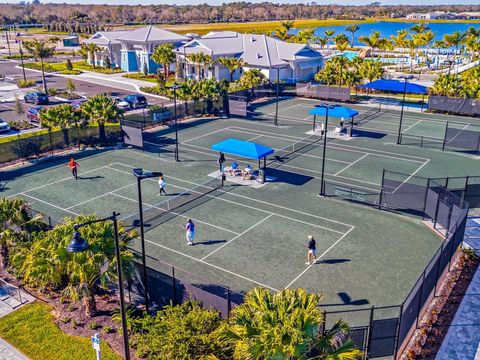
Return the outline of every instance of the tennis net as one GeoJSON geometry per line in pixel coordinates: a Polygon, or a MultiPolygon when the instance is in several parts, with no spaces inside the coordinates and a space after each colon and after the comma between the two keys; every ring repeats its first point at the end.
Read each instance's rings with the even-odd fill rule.
{"type": "MultiPolygon", "coordinates": [[[[155,204],[144,204],[143,215],[144,229],[147,231],[152,229],[210,200],[215,197],[214,192],[221,187],[221,178],[215,177],[201,184],[195,186],[178,194],[155,204]]],[[[122,219],[127,228],[140,227],[140,222],[139,213],[135,212],[122,219]]]]}
{"type": "Polygon", "coordinates": [[[275,155],[268,161],[268,166],[275,162],[284,163],[291,160],[316,148],[319,142],[324,137],[314,134],[303,139],[275,151],[275,155]]]}

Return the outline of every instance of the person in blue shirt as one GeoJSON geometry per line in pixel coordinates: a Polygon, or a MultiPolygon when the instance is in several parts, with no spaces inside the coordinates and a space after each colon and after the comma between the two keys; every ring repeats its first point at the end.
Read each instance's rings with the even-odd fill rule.
{"type": "Polygon", "coordinates": [[[240,167],[237,165],[239,164],[234,161],[233,161],[229,170],[229,172],[231,176],[235,176],[239,171],[238,167],[240,167]]]}
{"type": "Polygon", "coordinates": [[[245,178],[250,178],[251,174],[252,176],[253,169],[251,165],[249,164],[247,164],[244,170],[243,175],[243,180],[247,179],[245,178]]]}
{"type": "Polygon", "coordinates": [[[186,233],[187,245],[192,246],[190,245],[194,245],[193,240],[194,242],[195,230],[195,226],[191,219],[188,219],[187,223],[185,227],[186,233]]]}

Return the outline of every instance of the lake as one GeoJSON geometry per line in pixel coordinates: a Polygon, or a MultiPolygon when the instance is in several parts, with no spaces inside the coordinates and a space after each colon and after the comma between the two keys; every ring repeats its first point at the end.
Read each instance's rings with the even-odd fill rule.
{"type": "MultiPolygon", "coordinates": [[[[390,39],[390,35],[397,35],[397,32],[404,29],[409,30],[409,28],[415,24],[415,22],[400,22],[378,21],[380,22],[359,24],[359,29],[355,34],[355,46],[362,45],[366,45],[357,41],[360,36],[367,36],[376,31],[380,31],[381,38],[382,37],[390,39]]],[[[454,23],[427,23],[430,29],[435,33],[435,37],[433,41],[442,40],[444,34],[450,34],[456,31],[464,32],[470,27],[480,28],[480,24],[454,23]]],[[[325,36],[324,31],[331,29],[336,30],[335,36],[341,33],[346,34],[351,42],[351,33],[345,31],[345,26],[322,26],[316,28],[315,33],[316,36],[325,36]]],[[[295,35],[300,29],[293,29],[290,32],[295,35]]]]}

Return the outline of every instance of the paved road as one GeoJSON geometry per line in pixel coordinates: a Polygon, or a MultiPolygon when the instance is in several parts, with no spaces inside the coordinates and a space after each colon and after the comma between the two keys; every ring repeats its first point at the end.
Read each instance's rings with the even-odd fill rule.
{"type": "MultiPolygon", "coordinates": [[[[94,78],[88,78],[87,81],[73,79],[78,94],[88,97],[92,96],[96,94],[106,93],[112,96],[117,96],[122,97],[135,92],[132,87],[126,86],[120,82],[107,81],[103,81],[102,85],[98,84],[94,78]]],[[[0,74],[1,74],[14,80],[6,80],[7,83],[14,83],[23,78],[22,69],[16,67],[20,63],[12,61],[0,61],[0,74]]],[[[14,108],[14,102],[0,103],[0,117],[2,120],[9,121],[19,120],[19,118],[15,113],[14,108]]],[[[49,88],[64,89],[66,84],[67,78],[50,74],[46,74],[46,80],[49,88]]],[[[32,80],[36,81],[38,86],[41,87],[42,83],[41,73],[26,69],[26,78],[32,80]]],[[[157,97],[147,96],[149,104],[165,104],[169,101],[157,97]]],[[[61,102],[51,97],[51,106],[59,104],[61,102]]],[[[33,105],[29,104],[25,104],[22,99],[25,111],[33,105]]],[[[17,96],[23,98],[24,91],[19,91],[17,96]]],[[[25,113],[20,119],[27,120],[25,113]]]]}
{"type": "Polygon", "coordinates": [[[29,358],[24,355],[11,345],[7,342],[0,338],[0,360],[28,360],[29,358]]]}

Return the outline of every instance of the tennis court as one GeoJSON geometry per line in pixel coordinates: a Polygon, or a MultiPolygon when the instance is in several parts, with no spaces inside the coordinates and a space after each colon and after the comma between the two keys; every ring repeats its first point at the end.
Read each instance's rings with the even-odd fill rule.
{"type": "MultiPolygon", "coordinates": [[[[326,294],[324,305],[342,309],[373,305],[384,306],[401,303],[443,239],[415,218],[391,213],[335,199],[319,197],[322,151],[322,143],[319,138],[306,135],[313,125],[307,111],[315,101],[292,99],[280,102],[279,126],[275,127],[269,119],[202,119],[182,124],[179,132],[181,161],[176,164],[168,150],[174,136],[173,128],[165,128],[149,134],[145,150],[125,149],[100,152],[84,152],[77,155],[80,179],[76,182],[70,175],[64,159],[5,172],[4,176],[9,182],[1,195],[23,197],[33,203],[34,208],[56,219],[94,211],[100,217],[117,210],[127,225],[138,221],[137,184],[131,170],[137,167],[165,173],[167,196],[159,197],[156,178],[142,181],[143,203],[145,214],[147,255],[152,268],[158,259],[241,293],[257,285],[276,290],[288,287],[301,287],[326,294]],[[275,149],[275,154],[268,159],[267,175],[275,179],[259,189],[227,182],[222,188],[220,179],[209,176],[219,168],[216,162],[218,154],[210,150],[210,145],[230,137],[255,141],[275,149]],[[309,233],[317,239],[318,263],[312,266],[306,265],[306,243],[309,233]],[[195,246],[187,246],[183,227],[189,217],[197,227],[195,246]]],[[[425,176],[442,176],[468,174],[477,162],[474,158],[455,154],[395,145],[393,136],[387,133],[380,136],[360,136],[347,141],[338,138],[327,143],[326,179],[333,182],[374,190],[379,188],[383,169],[425,176]]],[[[273,104],[256,109],[270,114],[273,104]]],[[[235,159],[244,166],[246,159],[235,159]]],[[[138,241],[133,246],[140,248],[138,241]]]]}

